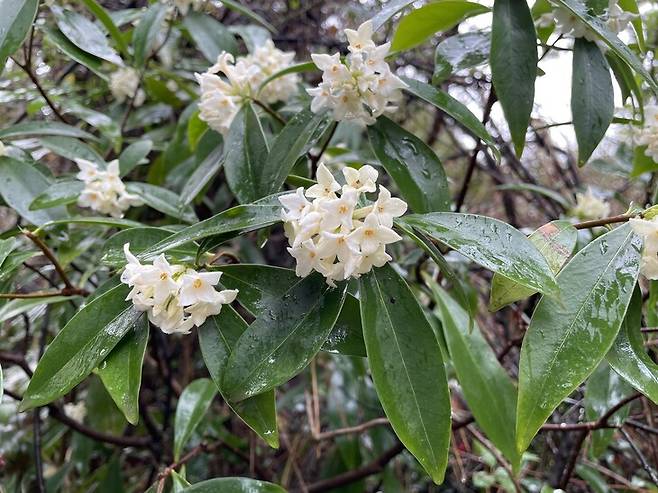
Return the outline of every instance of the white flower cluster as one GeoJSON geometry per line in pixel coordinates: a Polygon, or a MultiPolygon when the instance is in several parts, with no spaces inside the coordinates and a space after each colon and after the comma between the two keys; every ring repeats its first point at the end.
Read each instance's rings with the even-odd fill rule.
{"type": "Polygon", "coordinates": [[[201,326],[207,317],[219,314],[223,305],[233,303],[239,290],[228,290],[216,291],[214,287],[219,281],[222,272],[199,272],[181,265],[170,265],[163,253],[153,261],[152,265],[142,265],[129,249],[129,244],[124,244],[124,252],[128,262],[121,276],[121,282],[133,288],[126,299],[131,301],[136,308],[148,313],[149,320],[167,334],[176,333],[189,333],[193,326],[201,326]]]}
{"type": "Polygon", "coordinates": [[[576,193],[576,206],[571,211],[572,215],[582,220],[592,220],[602,218],[608,216],[610,212],[610,205],[604,200],[596,196],[591,189],[588,189],[586,193],[576,193]]]}
{"type": "Polygon", "coordinates": [[[346,184],[341,187],[327,168],[322,163],[317,170],[317,183],[306,190],[302,187],[279,198],[284,208],[282,212],[285,232],[291,246],[287,250],[296,260],[296,274],[301,277],[307,276],[314,270],[324,275],[331,286],[336,282],[370,272],[373,266],[380,267],[392,259],[385,251],[385,245],[398,241],[402,238],[392,230],[393,219],[404,214],[407,209],[407,203],[398,198],[393,198],[388,190],[380,185],[378,198],[374,204],[357,208],[361,194],[375,191],[378,172],[368,164],[358,170],[348,167],[342,168],[346,184]]]}
{"type": "MultiPolygon", "coordinates": [[[[539,27],[548,27],[554,18],[560,33],[571,36],[575,38],[583,37],[591,41],[599,41],[598,37],[582,20],[568,9],[564,7],[554,7],[553,13],[543,14],[538,20],[539,27]]],[[[607,26],[613,33],[618,34],[625,30],[629,25],[631,21],[635,19],[636,14],[623,10],[618,4],[618,0],[609,0],[608,7],[602,17],[605,21],[607,26]]]]}
{"type": "Polygon", "coordinates": [[[138,107],[144,103],[145,99],[145,94],[142,89],[138,89],[140,82],[140,78],[138,72],[134,69],[130,67],[122,67],[111,74],[109,82],[111,93],[119,104],[134,98],[132,105],[138,107]]]}
{"type": "Polygon", "coordinates": [[[271,40],[267,40],[263,45],[256,48],[252,54],[236,59],[229,53],[224,52],[219,55],[216,63],[203,74],[195,74],[201,89],[201,96],[199,105],[200,119],[208,123],[210,127],[225,135],[244,102],[254,97],[265,103],[270,104],[280,101],[287,101],[296,92],[299,79],[298,74],[288,74],[270,82],[258,93],[260,85],[271,75],[290,66],[294,58],[294,52],[284,52],[275,47],[271,40]]]}
{"type": "Polygon", "coordinates": [[[640,268],[643,276],[651,280],[658,280],[658,216],[649,220],[638,218],[633,218],[629,221],[635,233],[642,237],[644,245],[643,248],[640,268]]]}
{"type": "Polygon", "coordinates": [[[405,83],[393,73],[385,59],[390,49],[390,42],[377,46],[372,39],[373,31],[372,20],[361,24],[357,31],[349,29],[345,30],[349,43],[348,49],[351,53],[347,56],[346,63],[342,63],[339,52],[333,55],[319,54],[311,54],[312,60],[319,69],[323,71],[322,80],[318,87],[306,90],[313,98],[310,109],[316,113],[325,109],[332,109],[334,121],[348,120],[371,126],[382,112],[396,109],[390,104],[398,102],[401,98],[401,89],[406,87],[405,83]]]}
{"type": "Polygon", "coordinates": [[[84,182],[85,187],[78,200],[78,205],[82,207],[88,207],[103,214],[108,214],[119,219],[130,206],[138,206],[144,204],[138,196],[127,192],[126,188],[119,175],[119,160],[114,160],[108,163],[105,170],[100,170],[95,163],[82,159],[76,159],[75,161],[80,170],[75,177],[84,182]]]}
{"type": "Polygon", "coordinates": [[[651,158],[656,162],[658,162],[658,106],[654,105],[650,105],[644,107],[644,113],[645,119],[644,126],[641,131],[637,133],[636,139],[637,137],[636,143],[642,146],[646,146],[645,155],[651,158]]]}

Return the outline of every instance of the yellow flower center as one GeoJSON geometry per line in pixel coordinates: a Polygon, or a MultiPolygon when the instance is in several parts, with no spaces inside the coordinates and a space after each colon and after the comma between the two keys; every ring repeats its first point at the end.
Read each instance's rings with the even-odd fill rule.
{"type": "Polygon", "coordinates": [[[166,272],[162,272],[159,277],[163,281],[167,280],[169,276],[168,275],[166,272]]]}
{"type": "Polygon", "coordinates": [[[198,289],[202,287],[202,280],[197,278],[193,283],[193,287],[198,289]]]}

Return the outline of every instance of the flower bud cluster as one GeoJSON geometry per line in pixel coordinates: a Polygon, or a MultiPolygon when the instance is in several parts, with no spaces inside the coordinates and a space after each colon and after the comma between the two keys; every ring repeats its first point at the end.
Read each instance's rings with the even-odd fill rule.
{"type": "Polygon", "coordinates": [[[306,190],[301,186],[293,193],[283,195],[279,199],[283,206],[282,216],[286,235],[290,244],[288,251],[296,260],[296,274],[301,277],[307,276],[313,271],[319,272],[327,278],[328,284],[333,285],[338,281],[357,277],[370,271],[373,266],[380,267],[392,259],[385,251],[386,245],[402,239],[392,228],[394,218],[403,215],[407,209],[407,203],[398,198],[393,198],[388,190],[380,185],[376,203],[357,208],[361,197],[366,192],[376,192],[378,172],[368,164],[358,170],[348,167],[342,168],[346,184],[341,187],[327,168],[321,163],[317,173],[317,183],[306,190]]]}
{"type": "Polygon", "coordinates": [[[629,220],[630,225],[635,233],[642,237],[644,243],[641,260],[640,271],[644,277],[650,280],[658,280],[658,216],[651,219],[633,218],[629,220]]]}
{"type": "Polygon", "coordinates": [[[576,193],[576,206],[572,208],[570,212],[573,216],[583,220],[593,220],[603,218],[610,214],[610,204],[606,201],[596,196],[590,187],[586,193],[576,193]]]}
{"type": "Polygon", "coordinates": [[[106,170],[100,170],[95,163],[82,159],[76,159],[75,161],[80,170],[75,177],[84,182],[85,187],[78,200],[78,205],[82,207],[88,207],[103,214],[108,214],[119,219],[130,206],[138,206],[144,204],[138,196],[127,192],[126,188],[119,175],[119,163],[117,159],[107,164],[106,170]]]}
{"type": "MultiPolygon", "coordinates": [[[[538,20],[538,27],[548,27],[555,21],[559,30],[562,34],[578,38],[582,37],[591,41],[598,41],[599,37],[576,15],[567,8],[560,6],[555,6],[553,11],[542,15],[538,20]]],[[[618,0],[609,0],[608,7],[601,17],[605,22],[609,30],[616,34],[618,34],[625,30],[636,17],[636,14],[623,10],[618,4],[618,0]]]]}
{"type": "Polygon", "coordinates": [[[142,89],[138,89],[140,84],[140,77],[138,73],[134,68],[128,67],[124,67],[117,70],[111,74],[109,83],[111,92],[116,101],[120,104],[133,99],[132,104],[135,108],[141,106],[145,100],[145,94],[142,89]]]}
{"type": "Polygon", "coordinates": [[[658,162],[658,106],[654,105],[644,106],[644,114],[645,120],[644,125],[641,131],[637,133],[637,138],[636,143],[642,146],[646,146],[645,155],[651,158],[656,162],[658,162]]]}
{"type": "Polygon", "coordinates": [[[124,252],[128,262],[121,276],[121,282],[133,288],[125,300],[130,300],[137,309],[147,312],[150,321],[165,333],[189,333],[193,326],[201,326],[207,317],[219,314],[223,305],[233,303],[239,290],[226,290],[218,291],[213,287],[219,282],[222,272],[199,272],[181,265],[170,265],[163,253],[153,261],[152,265],[144,265],[129,251],[129,244],[124,244],[124,252]]]}
{"type": "Polygon", "coordinates": [[[396,109],[390,104],[398,102],[401,98],[401,91],[406,85],[401,79],[394,75],[385,59],[390,49],[390,42],[378,46],[372,41],[373,30],[372,21],[366,21],[357,30],[345,29],[349,42],[348,49],[350,53],[346,59],[346,63],[342,63],[339,52],[333,55],[319,54],[311,54],[312,59],[318,68],[323,71],[322,81],[318,87],[306,90],[313,98],[310,109],[316,113],[325,109],[332,109],[334,121],[348,120],[371,126],[382,112],[396,109]]]}

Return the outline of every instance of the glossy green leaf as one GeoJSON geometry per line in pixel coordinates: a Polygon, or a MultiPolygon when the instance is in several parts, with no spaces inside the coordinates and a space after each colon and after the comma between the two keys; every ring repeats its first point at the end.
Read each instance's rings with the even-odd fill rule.
{"type": "Polygon", "coordinates": [[[217,174],[225,162],[225,156],[223,142],[220,141],[209,153],[205,155],[197,167],[188,178],[181,192],[181,201],[186,204],[190,204],[203,189],[217,174]]]}
{"type": "Polygon", "coordinates": [[[259,119],[252,105],[246,103],[233,120],[226,139],[226,152],[224,168],[227,182],[231,190],[240,203],[250,203],[268,194],[271,184],[263,180],[263,171],[267,164],[269,151],[266,138],[259,119]]]}
{"type": "Polygon", "coordinates": [[[502,451],[514,468],[518,470],[521,458],[516,449],[515,430],[517,394],[516,386],[498,360],[495,353],[480,331],[478,327],[469,328],[469,314],[436,283],[432,281],[430,285],[439,309],[442,323],[443,333],[449,350],[452,363],[456,371],[464,397],[477,423],[498,449],[502,451]]]}
{"type": "MultiPolygon", "coordinates": [[[[556,275],[567,261],[575,249],[578,237],[577,231],[569,221],[553,221],[542,226],[532,233],[528,238],[537,248],[541,254],[545,257],[552,272],[556,275]]],[[[536,291],[520,285],[495,273],[491,285],[491,290],[489,306],[489,311],[496,311],[509,304],[532,296],[536,291]]]]}
{"type": "Polygon", "coordinates": [[[147,158],[153,147],[153,142],[147,138],[143,140],[139,140],[131,144],[122,151],[119,157],[119,167],[121,176],[125,176],[137,166],[141,164],[147,158]]]}
{"type": "Polygon", "coordinates": [[[96,225],[111,227],[122,229],[140,227],[144,226],[141,223],[126,219],[118,218],[114,218],[106,216],[82,216],[80,217],[74,217],[50,221],[44,224],[38,229],[42,230],[52,226],[63,224],[73,224],[96,225]]]}
{"type": "MultiPolygon", "coordinates": [[[[248,325],[232,307],[226,305],[218,315],[209,319],[198,329],[199,343],[204,361],[210,375],[223,398],[222,383],[223,375],[231,352],[237,341],[247,328],[248,325]]],[[[279,438],[277,424],[275,396],[274,389],[236,403],[227,402],[234,412],[271,447],[278,448],[279,444],[279,438]]]]}
{"type": "Polygon", "coordinates": [[[241,2],[234,0],[223,0],[222,5],[228,9],[235,11],[245,16],[259,24],[274,33],[277,32],[276,28],[261,16],[257,14],[252,10],[245,6],[241,2]]]}
{"type": "Polygon", "coordinates": [[[33,211],[55,207],[61,205],[70,204],[76,202],[80,194],[84,188],[84,183],[77,180],[60,180],[50,185],[44,192],[36,196],[29,206],[29,210],[33,211]]]}
{"type": "Polygon", "coordinates": [[[57,25],[66,38],[80,49],[97,57],[118,65],[124,64],[116,51],[111,47],[103,31],[93,22],[84,16],[70,9],[64,9],[56,5],[51,5],[50,9],[53,13],[56,19],[57,25]]]}
{"type": "Polygon", "coordinates": [[[438,84],[448,78],[457,71],[471,68],[481,64],[487,60],[489,55],[491,38],[490,33],[481,31],[463,33],[454,35],[438,43],[436,47],[434,58],[434,70],[432,78],[433,84],[438,84]]]}
{"type": "Polygon", "coordinates": [[[20,405],[22,411],[49,403],[67,393],[88,375],[106,358],[127,332],[133,329],[138,330],[139,320],[144,314],[124,300],[130,289],[123,284],[110,290],[86,305],[70,319],[50,344],[38,364],[20,405]]]}
{"type": "Polygon", "coordinates": [[[407,215],[397,220],[404,227],[416,228],[436,240],[449,246],[466,257],[488,269],[522,285],[546,294],[555,295],[559,290],[552,272],[545,258],[527,238],[524,234],[511,226],[499,220],[479,215],[443,212],[419,215],[407,215]]]}
{"type": "MultiPolygon", "coordinates": [[[[131,252],[136,255],[144,251],[153,245],[167,238],[173,234],[173,231],[164,228],[148,227],[137,227],[120,231],[108,239],[103,246],[102,251],[101,262],[112,267],[122,267],[126,264],[126,260],[123,248],[124,244],[129,243],[131,252]]],[[[197,248],[195,244],[191,243],[169,250],[167,256],[175,258],[177,261],[188,262],[193,262],[196,256],[197,248]]]]}
{"type": "Polygon", "coordinates": [[[141,260],[149,260],[155,258],[158,254],[190,242],[219,235],[230,234],[237,235],[269,226],[280,221],[281,206],[277,195],[273,195],[253,203],[234,207],[205,220],[184,229],[172,235],[168,238],[158,243],[140,255],[141,260]]]}
{"type": "Polygon", "coordinates": [[[3,14],[0,18],[0,74],[4,68],[7,58],[15,52],[20,47],[27,36],[37,13],[39,2],[38,0],[0,0],[0,11],[3,14]]]}
{"type": "Polygon", "coordinates": [[[147,317],[142,317],[131,331],[123,337],[97,369],[97,373],[110,396],[124,415],[129,423],[136,426],[139,420],[139,395],[142,378],[142,368],[149,335],[149,325],[147,317]]]}
{"type": "Polygon", "coordinates": [[[5,261],[11,253],[17,246],[17,240],[13,237],[4,239],[0,239],[0,268],[2,267],[5,261]]]}
{"type": "Polygon", "coordinates": [[[18,161],[8,157],[0,157],[0,194],[6,203],[30,223],[38,226],[53,220],[65,217],[67,212],[61,207],[56,207],[51,209],[35,211],[30,210],[30,203],[51,186],[50,181],[35,167],[27,163],[18,161]]]}
{"type": "Polygon", "coordinates": [[[368,133],[373,151],[387,172],[394,180],[411,209],[417,213],[423,213],[449,210],[451,201],[447,178],[442,164],[432,149],[420,139],[404,129],[388,118],[381,116],[374,125],[368,126],[368,133]]]}
{"type": "Polygon", "coordinates": [[[284,489],[277,485],[270,483],[253,479],[245,478],[217,478],[204,481],[195,484],[185,490],[186,493],[277,493],[287,493],[284,489]]]}
{"type": "Polygon", "coordinates": [[[126,185],[128,191],[139,196],[143,200],[145,204],[162,213],[189,223],[198,221],[195,213],[192,207],[188,205],[183,205],[178,195],[170,190],[143,182],[131,182],[126,185]]]}
{"type": "Polygon", "coordinates": [[[392,267],[387,265],[360,278],[361,314],[369,364],[375,387],[385,413],[398,437],[408,450],[413,454],[436,483],[442,484],[447,464],[451,425],[450,399],[441,351],[433,330],[416,298],[406,283],[392,267]]]}
{"type": "Polygon", "coordinates": [[[613,344],[624,318],[638,274],[641,242],[632,232],[629,225],[624,225],[598,238],[579,251],[557,276],[562,295],[560,300],[543,297],[537,305],[523,341],[519,366],[519,397],[517,411],[517,449],[524,452],[541,426],[559,404],[593,372],[613,344]]]}
{"type": "MultiPolygon", "coordinates": [[[[629,395],[632,391],[632,387],[625,382],[617,373],[612,370],[608,363],[604,359],[587,381],[584,397],[585,405],[585,416],[588,421],[595,421],[605,414],[613,407],[629,395]]],[[[604,453],[613,437],[615,429],[601,429],[592,431],[591,440],[591,454],[593,458],[598,458],[604,453]]],[[[628,414],[629,406],[624,406],[608,420],[608,424],[620,425],[628,414]]]]}
{"type": "Polygon", "coordinates": [[[392,0],[384,4],[383,4],[377,13],[372,18],[373,30],[376,31],[386,23],[390,19],[401,10],[415,1],[413,0],[392,0]]]}
{"type": "Polygon", "coordinates": [[[258,95],[262,91],[264,87],[274,80],[289,74],[308,72],[311,72],[317,70],[315,63],[311,61],[312,62],[305,62],[291,65],[272,74],[265,79],[261,83],[258,89],[258,95]]]}
{"type": "Polygon", "coordinates": [[[307,109],[303,109],[289,120],[285,126],[271,144],[265,167],[262,172],[261,183],[268,184],[270,193],[278,192],[300,156],[304,155],[314,143],[324,127],[326,116],[321,114],[316,114],[307,109]]]}
{"type": "Polygon", "coordinates": [[[132,42],[135,63],[139,67],[144,67],[154,47],[157,36],[161,29],[165,20],[167,13],[167,6],[160,2],[155,2],[149,6],[148,10],[140,17],[139,22],[133,33],[132,42]]]}
{"type": "Polygon", "coordinates": [[[98,140],[93,135],[76,127],[58,122],[28,122],[14,125],[0,130],[0,139],[6,140],[7,139],[32,137],[37,136],[64,136],[94,140],[98,140]]]}
{"type": "Polygon", "coordinates": [[[97,163],[103,163],[104,159],[94,148],[75,138],[59,136],[43,136],[39,140],[41,144],[52,152],[71,160],[80,159],[85,159],[97,163]]]}
{"type": "Polygon", "coordinates": [[[642,295],[636,290],[633,295],[627,312],[616,340],[606,358],[611,367],[623,378],[636,389],[645,395],[658,405],[658,366],[648,354],[644,344],[644,339],[640,330],[642,315],[642,295]]]}
{"type": "Polygon", "coordinates": [[[229,359],[223,380],[222,388],[229,401],[238,401],[264,392],[286,382],[303,370],[323,345],[335,324],[345,297],[346,285],[336,288],[328,288],[322,275],[312,275],[302,280],[285,293],[280,299],[254,321],[238,340],[229,359]]]}
{"type": "Polygon", "coordinates": [[[234,54],[238,53],[238,47],[235,38],[226,27],[209,15],[199,12],[191,12],[185,15],[183,21],[183,25],[196,45],[207,60],[212,63],[216,63],[218,55],[225,51],[234,54]]]}
{"type": "MultiPolygon", "coordinates": [[[[15,299],[7,302],[0,307],[0,323],[4,322],[29,311],[37,307],[67,301],[74,298],[69,296],[48,296],[50,297],[21,299],[15,299]]],[[[3,266],[3,271],[6,269],[3,266]]]]}
{"type": "Polygon", "coordinates": [[[502,106],[510,131],[517,155],[521,156],[525,143],[526,132],[529,122],[534,100],[538,58],[537,51],[535,26],[527,2],[523,0],[495,0],[492,28],[490,63],[496,95],[502,106]]]}
{"type": "Polygon", "coordinates": [[[217,394],[217,389],[212,380],[205,378],[201,378],[191,382],[183,391],[179,397],[175,415],[174,430],[174,460],[179,460],[182,452],[188,440],[207,412],[213,400],[217,394]]]}
{"type": "Polygon", "coordinates": [[[638,74],[644,79],[655,94],[658,90],[658,86],[656,82],[649,72],[645,69],[642,62],[633,51],[616,36],[607,26],[605,22],[598,17],[589,13],[586,5],[577,0],[555,0],[555,3],[564,7],[588,25],[591,30],[614,52],[638,74]]]}
{"type": "Polygon", "coordinates": [[[75,61],[88,68],[98,76],[105,80],[109,79],[103,71],[103,60],[81,49],[69,40],[57,27],[44,26],[39,27],[45,33],[45,39],[51,43],[61,51],[75,61]]]}
{"type": "Polygon", "coordinates": [[[407,84],[406,90],[412,94],[428,102],[446,113],[467,131],[484,142],[489,148],[499,163],[501,158],[500,153],[493,138],[489,133],[481,122],[466,106],[451,96],[447,93],[422,82],[406,77],[402,77],[403,81],[407,84]]]}
{"type": "Polygon", "coordinates": [[[409,49],[420,44],[437,32],[449,30],[467,18],[491,11],[486,7],[476,3],[463,0],[440,0],[421,7],[412,11],[401,19],[392,41],[391,51],[399,51],[409,49]]]}
{"type": "Polygon", "coordinates": [[[572,74],[572,87],[571,102],[572,118],[578,144],[578,159],[581,166],[585,164],[603,137],[612,120],[614,112],[614,96],[610,69],[599,47],[593,42],[578,37],[574,44],[572,74]]]}
{"type": "Polygon", "coordinates": [[[122,34],[106,10],[98,3],[94,0],[82,0],[87,7],[103,25],[116,44],[120,52],[125,56],[129,56],[128,46],[122,34]]]}

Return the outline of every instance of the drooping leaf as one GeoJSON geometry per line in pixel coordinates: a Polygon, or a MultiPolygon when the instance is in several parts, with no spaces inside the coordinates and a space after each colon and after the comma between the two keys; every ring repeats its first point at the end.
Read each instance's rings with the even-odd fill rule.
{"type": "Polygon", "coordinates": [[[345,297],[346,285],[336,288],[328,288],[322,276],[312,275],[302,280],[294,286],[266,311],[258,316],[236,343],[228,362],[223,380],[222,388],[229,401],[238,401],[262,393],[288,381],[305,367],[320,349],[329,335],[337,319],[345,297]]]}
{"type": "Polygon", "coordinates": [[[174,428],[174,460],[179,460],[186,444],[192,434],[207,412],[214,398],[217,394],[217,389],[212,380],[205,378],[201,378],[191,382],[183,391],[179,397],[175,415],[174,428]]]}
{"type": "Polygon", "coordinates": [[[441,212],[421,215],[408,215],[396,220],[404,227],[418,229],[432,238],[449,246],[468,258],[486,268],[522,285],[554,296],[559,290],[546,259],[528,239],[524,234],[504,222],[488,217],[469,214],[441,212]]]}
{"type": "Polygon", "coordinates": [[[437,32],[449,30],[464,20],[475,15],[481,14],[491,11],[486,7],[476,3],[463,0],[441,0],[423,6],[410,12],[402,18],[394,35],[391,47],[391,51],[400,51],[412,48],[422,43],[428,38],[437,32]]]}
{"type": "Polygon", "coordinates": [[[613,344],[624,318],[639,271],[640,241],[632,232],[629,225],[624,225],[596,239],[576,254],[557,276],[562,295],[560,300],[543,297],[537,305],[523,341],[519,366],[519,397],[517,411],[517,447],[520,452],[525,450],[540,427],[562,400],[566,397],[591,374],[613,344]]]}
{"type": "Polygon", "coordinates": [[[94,140],[98,140],[91,134],[78,128],[58,122],[29,122],[17,124],[0,130],[0,139],[5,140],[15,138],[21,138],[37,136],[64,136],[94,140]]]}
{"type": "Polygon", "coordinates": [[[149,335],[149,325],[147,317],[142,317],[133,330],[128,333],[124,337],[99,366],[97,372],[105,388],[129,423],[136,426],[139,420],[139,395],[142,378],[142,367],[149,335]]]}
{"type": "Polygon", "coordinates": [[[190,12],[183,18],[183,25],[187,30],[192,39],[206,59],[213,64],[216,63],[218,55],[225,51],[229,53],[236,54],[238,50],[237,43],[234,37],[226,27],[209,15],[199,12],[190,12]]]}
{"type": "Polygon", "coordinates": [[[53,26],[41,26],[40,29],[45,33],[45,39],[51,43],[61,51],[75,61],[88,68],[98,76],[105,80],[109,79],[103,70],[103,60],[81,49],[69,40],[60,30],[53,26]]]}
{"type": "Polygon", "coordinates": [[[588,41],[583,38],[577,38],[574,43],[572,77],[572,89],[571,102],[572,118],[578,144],[578,159],[581,166],[585,164],[603,137],[612,120],[614,112],[614,96],[610,69],[600,49],[594,42],[588,41]]]}
{"type": "Polygon", "coordinates": [[[368,127],[368,133],[373,151],[381,163],[400,189],[402,195],[414,212],[421,213],[449,210],[450,202],[450,196],[446,174],[440,161],[432,149],[420,139],[404,129],[391,120],[383,116],[378,118],[376,123],[368,127]]]}
{"type": "Polygon", "coordinates": [[[120,52],[127,57],[129,56],[128,46],[122,34],[108,12],[95,0],[82,0],[87,7],[102,24],[108,32],[116,44],[120,52]]]}
{"type": "Polygon", "coordinates": [[[139,140],[131,144],[122,151],[119,157],[119,163],[120,175],[123,176],[127,175],[131,171],[145,159],[151,151],[153,147],[153,142],[147,138],[142,140],[139,140]]]}
{"type": "Polygon", "coordinates": [[[183,205],[178,195],[170,190],[143,182],[129,182],[126,187],[129,192],[137,195],[149,206],[162,213],[189,223],[197,222],[198,220],[192,207],[188,205],[183,205]]]}
{"type": "Polygon", "coordinates": [[[417,300],[403,279],[388,265],[360,277],[361,315],[369,365],[378,396],[396,434],[405,446],[419,461],[437,485],[442,483],[447,463],[450,435],[450,400],[441,351],[433,330],[417,300]]]}
{"type": "Polygon", "coordinates": [[[0,239],[0,268],[2,268],[5,261],[11,253],[17,246],[17,240],[13,237],[4,239],[0,239]]]}
{"type": "MultiPolygon", "coordinates": [[[[39,306],[58,303],[73,299],[73,297],[67,296],[48,296],[50,297],[21,299],[15,299],[3,304],[0,308],[0,323],[4,322],[19,315],[27,312],[39,306]]],[[[3,265],[3,273],[7,270],[3,265]]]]}
{"type": "Polygon", "coordinates": [[[217,478],[204,481],[195,484],[185,490],[186,493],[280,493],[287,493],[284,489],[277,485],[270,483],[253,479],[245,478],[227,478],[217,478]]]}
{"type": "Polygon", "coordinates": [[[466,401],[478,424],[497,448],[501,450],[516,470],[520,465],[520,456],[516,450],[515,431],[517,392],[516,387],[498,360],[493,350],[482,334],[477,326],[469,330],[469,314],[433,280],[430,284],[441,315],[443,332],[458,379],[466,401]]]}
{"type": "Polygon", "coordinates": [[[611,367],[623,378],[636,389],[645,395],[658,405],[658,366],[647,353],[644,343],[644,339],[640,330],[642,314],[642,294],[636,290],[633,295],[625,318],[615,341],[606,358],[611,367]]]}
{"type": "MultiPolygon", "coordinates": [[[[219,315],[208,320],[198,329],[199,343],[204,361],[209,373],[223,398],[222,381],[227,362],[235,344],[248,325],[237,312],[229,306],[223,308],[219,315]]],[[[227,402],[233,411],[271,447],[278,448],[279,440],[276,417],[276,407],[274,389],[236,403],[227,402]]]]}
{"type": "Polygon", "coordinates": [[[84,183],[78,180],[72,180],[64,179],[56,182],[50,185],[30,203],[29,210],[33,211],[55,207],[61,205],[70,204],[76,202],[80,194],[84,188],[84,183]]]}
{"type": "MultiPolygon", "coordinates": [[[[173,231],[164,228],[148,227],[137,227],[120,231],[108,239],[101,250],[102,254],[100,259],[103,264],[115,267],[123,267],[127,262],[123,248],[125,243],[129,243],[131,253],[137,255],[157,243],[167,238],[173,234],[173,231]]],[[[197,249],[196,244],[190,243],[167,251],[168,256],[182,262],[193,262],[195,258],[197,249]]]]}
{"type": "Polygon", "coordinates": [[[487,60],[489,55],[491,39],[490,33],[479,31],[463,33],[454,35],[438,43],[435,50],[434,69],[432,80],[433,84],[438,84],[447,79],[451,75],[460,70],[468,69],[481,64],[487,60]]]}
{"type": "Polygon", "coordinates": [[[497,97],[501,104],[508,124],[517,155],[521,156],[525,143],[526,131],[528,126],[533,105],[538,61],[535,26],[527,2],[523,0],[495,0],[493,15],[490,61],[493,83],[497,97]]]}
{"type": "Polygon", "coordinates": [[[90,146],[75,138],[59,136],[45,136],[38,139],[44,147],[57,154],[71,160],[75,160],[76,158],[83,159],[97,163],[105,162],[98,152],[90,146]]]}
{"type": "Polygon", "coordinates": [[[144,314],[125,301],[129,289],[126,285],[120,285],[110,290],[86,305],[70,319],[50,344],[38,364],[20,405],[21,411],[49,403],[68,392],[93,371],[110,353],[128,331],[139,326],[139,320],[144,314]]]}
{"type": "Polygon", "coordinates": [[[226,141],[226,152],[224,168],[227,182],[231,190],[240,203],[249,203],[268,195],[272,183],[263,182],[263,171],[267,164],[269,151],[266,138],[259,119],[252,105],[246,103],[235,117],[229,130],[226,141]]]}
{"type": "Polygon", "coordinates": [[[0,0],[0,11],[3,15],[0,18],[0,74],[4,68],[7,58],[15,52],[20,47],[27,36],[37,13],[39,2],[38,0],[0,0]]]}
{"type": "Polygon", "coordinates": [[[135,62],[138,67],[144,66],[154,47],[157,36],[161,29],[167,14],[167,6],[161,2],[155,2],[149,6],[148,10],[140,17],[139,23],[133,32],[132,43],[135,62]]]}
{"type": "MultiPolygon", "coordinates": [[[[569,221],[553,221],[542,226],[532,233],[528,238],[537,248],[541,254],[545,257],[552,272],[556,275],[572,254],[576,246],[578,236],[577,231],[569,221]]],[[[489,311],[496,311],[509,304],[530,297],[537,291],[527,288],[505,278],[498,274],[494,274],[491,285],[491,290],[489,306],[489,311]]]]}

